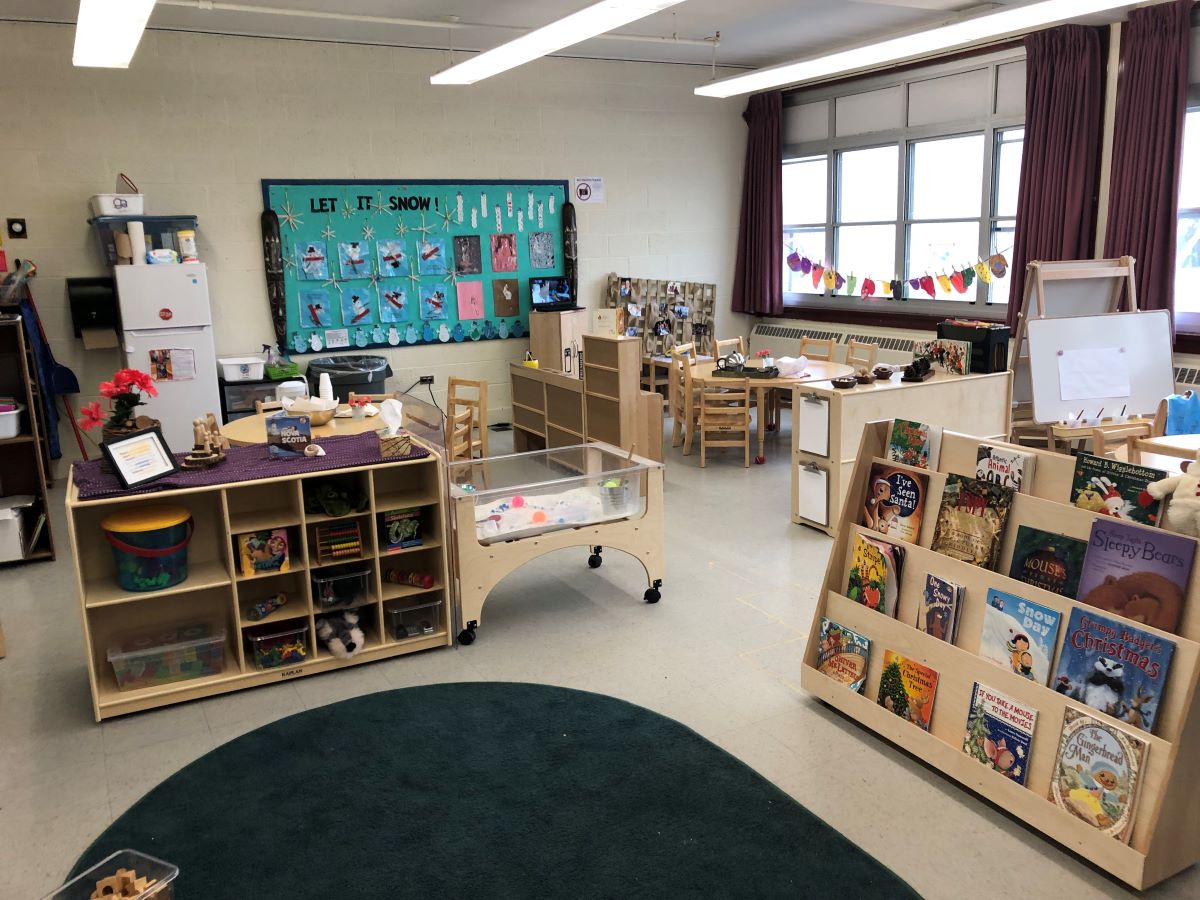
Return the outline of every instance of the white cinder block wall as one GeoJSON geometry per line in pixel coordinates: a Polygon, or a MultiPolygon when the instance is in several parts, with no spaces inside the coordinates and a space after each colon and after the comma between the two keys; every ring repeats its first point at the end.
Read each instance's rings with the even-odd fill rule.
{"type": "MultiPolygon", "coordinates": [[[[578,207],[581,301],[596,307],[608,272],[718,284],[718,334],[748,333],[748,319],[729,313],[745,135],[741,102],[695,98],[691,89],[709,76],[701,67],[548,58],[469,88],[432,87],[427,77],[447,64],[445,52],[149,31],[128,71],[72,68],[73,27],[0,23],[0,84],[6,115],[0,134],[0,217],[27,217],[30,239],[5,241],[8,257],[29,257],[40,267],[33,289],[55,356],[79,375],[85,403],[119,363],[116,351],[85,351],[72,334],[63,279],[106,272],[87,219],[90,195],[113,190],[117,172],[127,172],[147,194],[147,213],[193,213],[199,216],[198,251],[209,268],[219,354],[253,352],[272,338],[264,281],[259,226],[262,178],[490,179],[606,177],[607,205],[578,207]]],[[[388,389],[403,388],[426,372],[434,374],[439,403],[449,374],[489,380],[492,421],[511,419],[507,363],[524,355],[526,340],[385,349],[395,373],[388,389]]],[[[74,440],[62,428],[64,453],[75,455],[74,440]]]]}

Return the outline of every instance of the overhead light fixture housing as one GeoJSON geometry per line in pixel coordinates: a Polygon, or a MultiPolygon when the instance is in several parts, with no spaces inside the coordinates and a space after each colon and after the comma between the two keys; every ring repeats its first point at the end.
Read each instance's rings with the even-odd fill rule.
{"type": "Polygon", "coordinates": [[[1027,6],[988,13],[918,32],[895,37],[813,58],[766,68],[720,80],[694,88],[697,95],[724,98],[789,85],[805,83],[832,76],[925,56],[936,52],[963,47],[983,41],[999,39],[1080,17],[1138,5],[1136,0],[1044,0],[1027,6]]]}
{"type": "Polygon", "coordinates": [[[558,20],[431,76],[431,84],[446,84],[469,85],[658,12],[677,4],[683,0],[603,0],[598,3],[558,20]]]}
{"type": "Polygon", "coordinates": [[[139,43],[156,0],[80,0],[73,55],[73,65],[82,67],[128,68],[139,43]]]}

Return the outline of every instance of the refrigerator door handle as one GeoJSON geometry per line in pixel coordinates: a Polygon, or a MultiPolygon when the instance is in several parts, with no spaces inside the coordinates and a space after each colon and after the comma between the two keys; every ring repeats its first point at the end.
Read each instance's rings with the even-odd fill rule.
{"type": "Polygon", "coordinates": [[[127,329],[124,333],[132,337],[138,338],[143,337],[151,337],[157,335],[168,336],[178,334],[197,334],[211,330],[212,325],[202,325],[200,326],[189,326],[155,329],[127,329]]]}

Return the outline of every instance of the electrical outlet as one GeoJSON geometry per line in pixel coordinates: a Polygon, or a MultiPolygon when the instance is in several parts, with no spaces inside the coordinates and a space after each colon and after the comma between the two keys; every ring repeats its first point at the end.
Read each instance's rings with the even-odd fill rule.
{"type": "Polygon", "coordinates": [[[6,225],[8,237],[14,239],[28,238],[26,222],[25,218],[10,218],[6,220],[6,225]]]}
{"type": "Polygon", "coordinates": [[[434,384],[435,379],[434,375],[422,375],[419,380],[419,384],[426,385],[430,385],[434,384]]]}

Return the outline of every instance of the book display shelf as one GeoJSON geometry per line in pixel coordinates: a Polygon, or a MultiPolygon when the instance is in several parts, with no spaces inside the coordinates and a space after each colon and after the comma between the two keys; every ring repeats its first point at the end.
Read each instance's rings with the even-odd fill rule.
{"type": "MultiPolygon", "coordinates": [[[[988,590],[997,589],[1054,609],[1063,614],[1052,664],[1064,650],[1066,623],[1074,609],[1098,613],[1088,605],[1007,577],[1018,526],[1027,525],[1087,541],[1097,514],[1068,503],[1075,463],[1069,456],[1021,447],[1037,457],[1029,492],[1014,495],[994,572],[930,550],[947,472],[974,476],[979,443],[1018,448],[987,439],[944,431],[937,467],[928,471],[929,487],[918,542],[906,543],[859,526],[872,464],[886,461],[890,422],[874,422],[865,427],[817,605],[802,666],[802,685],[807,691],[1069,849],[1136,888],[1145,889],[1200,860],[1200,718],[1196,697],[1200,670],[1200,563],[1192,567],[1183,615],[1176,635],[1128,623],[1176,645],[1158,704],[1153,733],[1147,733],[1053,689],[1007,670],[979,655],[988,590]],[[1141,738],[1150,746],[1138,782],[1135,816],[1128,846],[1049,800],[1064,716],[1070,708],[1141,738]],[[963,748],[974,683],[984,684],[1038,711],[1023,786],[967,754],[963,748]],[[895,619],[846,597],[851,550],[857,533],[905,547],[895,619]],[[928,732],[877,703],[886,649],[936,670],[939,676],[928,732]],[[861,694],[816,668],[823,617],[872,641],[861,694]],[[926,577],[930,573],[965,587],[956,643],[941,640],[916,628],[926,577]]],[[[1099,613],[1125,623],[1116,613],[1099,613]]]]}
{"type": "Polygon", "coordinates": [[[448,571],[444,461],[436,451],[424,458],[224,485],[82,501],[73,480],[68,484],[67,519],[82,619],[95,720],[452,644],[453,601],[448,571]],[[183,506],[193,521],[186,579],[172,587],[132,593],[118,584],[114,557],[100,523],[114,513],[150,504],[183,506]],[[180,680],[120,687],[108,655],[137,633],[157,629],[161,632],[192,623],[204,623],[211,646],[190,654],[203,657],[202,674],[180,680]],[[316,633],[321,615],[350,609],[357,612],[365,643],[349,658],[335,657],[316,633]],[[287,565],[282,571],[247,571],[240,536],[263,532],[286,539],[287,565]],[[332,478],[368,499],[364,509],[341,516],[306,512],[306,497],[332,478]],[[261,669],[258,651],[283,644],[288,651],[261,669]],[[265,614],[255,606],[286,592],[287,602],[265,614]],[[400,510],[409,523],[391,528],[400,510]]]}

